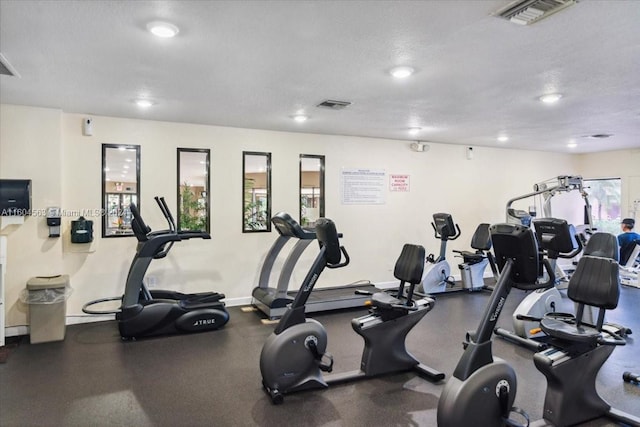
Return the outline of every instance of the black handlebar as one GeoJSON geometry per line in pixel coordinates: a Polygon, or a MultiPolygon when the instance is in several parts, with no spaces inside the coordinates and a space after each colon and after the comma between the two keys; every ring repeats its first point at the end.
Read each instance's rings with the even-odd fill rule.
{"type": "Polygon", "coordinates": [[[459,226],[456,222],[454,225],[456,229],[457,230],[455,234],[451,236],[444,236],[438,233],[436,226],[432,221],[431,225],[434,230],[435,239],[436,238],[442,240],[456,240],[461,235],[461,231],[459,226]]]}
{"type": "Polygon", "coordinates": [[[176,224],[165,200],[164,197],[160,197],[156,196],[154,198],[160,209],[165,217],[169,225],[169,230],[175,233],[177,230],[176,224]]]}
{"type": "Polygon", "coordinates": [[[548,259],[545,258],[543,261],[543,265],[549,277],[548,281],[541,283],[538,282],[534,283],[526,283],[514,282],[514,286],[519,289],[524,290],[529,290],[544,289],[552,287],[555,283],[556,278],[554,270],[551,265],[548,259]]]}
{"type": "Polygon", "coordinates": [[[584,247],[582,241],[582,240],[577,234],[576,236],[577,248],[573,251],[567,254],[558,254],[558,257],[561,258],[566,259],[570,259],[576,256],[582,251],[584,247]]]}
{"type": "Polygon", "coordinates": [[[350,258],[344,246],[340,246],[340,250],[343,255],[345,259],[345,261],[341,263],[335,264],[331,264],[327,263],[326,267],[334,269],[335,268],[340,268],[348,265],[350,261],[350,258]]]}

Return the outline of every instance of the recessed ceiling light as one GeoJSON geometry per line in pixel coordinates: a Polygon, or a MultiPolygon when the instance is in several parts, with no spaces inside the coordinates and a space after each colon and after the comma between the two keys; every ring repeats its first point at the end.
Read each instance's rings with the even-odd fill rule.
{"type": "Polygon", "coordinates": [[[575,140],[570,140],[568,144],[567,145],[568,148],[573,148],[577,147],[577,142],[576,144],[575,140]]]}
{"type": "Polygon", "coordinates": [[[417,135],[421,130],[421,128],[419,127],[412,127],[408,129],[408,133],[413,136],[417,135]]]}
{"type": "Polygon", "coordinates": [[[128,149],[127,148],[122,146],[118,147],[119,152],[120,151],[124,151],[128,149]]]}
{"type": "Polygon", "coordinates": [[[295,121],[301,123],[307,121],[309,117],[305,115],[301,114],[296,114],[298,115],[294,115],[293,118],[295,121]]]}
{"type": "Polygon", "coordinates": [[[151,101],[147,99],[138,99],[136,100],[135,101],[136,105],[141,108],[148,108],[155,104],[151,101]]]}
{"type": "Polygon", "coordinates": [[[497,140],[500,142],[507,142],[509,139],[509,137],[505,135],[502,135],[498,136],[497,140]]]}
{"type": "Polygon", "coordinates": [[[147,24],[147,29],[153,34],[158,37],[165,38],[169,38],[173,37],[179,33],[178,27],[170,23],[158,21],[154,21],[147,24]]]}
{"type": "Polygon", "coordinates": [[[540,101],[546,104],[551,104],[555,103],[561,99],[562,98],[562,94],[557,93],[553,93],[551,94],[547,94],[540,97],[539,98],[540,101]]]}
{"type": "Polygon", "coordinates": [[[126,158],[125,161],[128,162],[132,162],[132,159],[128,158],[126,158]]]}
{"type": "Polygon", "coordinates": [[[415,70],[411,67],[405,66],[399,66],[390,70],[390,73],[394,78],[401,79],[407,78],[413,74],[415,70]]]}
{"type": "Polygon", "coordinates": [[[130,166],[126,164],[124,165],[123,166],[124,169],[129,169],[130,166]]]}

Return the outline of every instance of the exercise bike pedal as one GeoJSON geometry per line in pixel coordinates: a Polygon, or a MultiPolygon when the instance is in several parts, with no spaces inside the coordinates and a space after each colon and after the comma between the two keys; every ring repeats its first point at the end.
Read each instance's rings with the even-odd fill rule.
{"type": "Polygon", "coordinates": [[[276,389],[272,389],[266,385],[263,379],[262,383],[263,387],[267,393],[270,397],[273,404],[275,405],[282,404],[284,401],[284,397],[282,393],[281,393],[276,389]]]}
{"type": "Polygon", "coordinates": [[[323,363],[321,360],[319,364],[319,369],[324,372],[328,372],[328,373],[332,372],[333,368],[334,360],[332,355],[326,352],[322,355],[322,359],[326,357],[328,359],[328,363],[323,363]]]}

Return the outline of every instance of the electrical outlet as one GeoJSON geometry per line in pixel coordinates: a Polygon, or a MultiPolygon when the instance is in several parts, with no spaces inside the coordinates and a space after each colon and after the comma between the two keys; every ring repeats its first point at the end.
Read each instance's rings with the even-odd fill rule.
{"type": "Polygon", "coordinates": [[[146,279],[146,286],[149,288],[153,288],[157,286],[157,279],[156,277],[152,275],[147,275],[145,281],[146,279]]]}

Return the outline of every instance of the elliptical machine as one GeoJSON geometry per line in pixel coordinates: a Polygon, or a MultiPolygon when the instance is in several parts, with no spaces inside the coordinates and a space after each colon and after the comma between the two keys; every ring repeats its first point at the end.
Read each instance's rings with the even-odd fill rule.
{"type": "MultiPolygon", "coordinates": [[[[540,327],[550,338],[550,347],[534,355],[535,366],[548,379],[544,407],[544,419],[527,425],[535,426],[544,425],[568,426],[605,416],[632,426],[640,426],[640,418],[622,412],[613,408],[598,395],[595,385],[597,373],[617,345],[625,345],[625,339],[602,330],[605,309],[616,308],[619,295],[618,263],[610,259],[583,255],[569,284],[568,296],[579,304],[576,316],[562,313],[552,314],[541,319],[540,327]],[[600,307],[598,322],[593,328],[581,322],[585,305],[600,307]]],[[[532,230],[520,225],[498,224],[491,227],[492,240],[498,264],[502,271],[477,331],[468,334],[464,352],[452,376],[445,386],[438,404],[437,421],[439,427],[465,427],[471,425],[490,426],[518,425],[508,417],[515,411],[525,414],[513,407],[517,389],[516,377],[513,368],[504,361],[492,356],[491,335],[512,286],[526,290],[548,285],[555,277],[548,260],[544,260],[544,266],[550,279],[547,283],[537,284],[539,264],[537,245],[532,230]]]]}
{"type": "Polygon", "coordinates": [[[138,241],[136,252],[128,273],[124,294],[120,297],[112,297],[92,301],[84,305],[83,312],[90,314],[115,314],[122,339],[127,340],[151,336],[208,331],[221,328],[229,321],[229,315],[222,300],[226,295],[217,292],[185,293],[166,290],[149,290],[144,283],[144,276],[152,260],[166,257],[174,243],[193,238],[212,239],[207,232],[178,231],[171,213],[163,197],[154,197],[169,225],[169,229],[154,232],[146,225],[134,203],[129,204],[133,215],[132,228],[138,241]],[[111,300],[121,300],[121,308],[116,311],[105,311],[89,310],[89,306],[111,300]]]}
{"type": "Polygon", "coordinates": [[[340,245],[335,225],[330,219],[320,218],[316,223],[316,234],[321,249],[305,278],[293,302],[263,346],[260,357],[260,366],[263,387],[275,405],[283,403],[285,394],[316,388],[325,388],[330,385],[379,375],[413,370],[433,381],[441,381],[445,375],[422,364],[406,350],[405,341],[407,334],[431,309],[435,302],[429,297],[413,301],[414,288],[421,280],[424,267],[425,249],[416,245],[405,245],[394,269],[394,275],[401,281],[395,296],[385,292],[374,293],[371,297],[371,309],[368,315],[352,319],[351,324],[355,332],[364,338],[365,345],[359,370],[323,377],[322,372],[331,372],[333,368],[333,357],[326,352],[327,334],[325,329],[317,320],[305,318],[305,304],[324,268],[340,268],[349,264],[348,252],[340,245]],[[407,281],[410,285],[405,298],[404,288],[407,281]]]}
{"type": "Polygon", "coordinates": [[[417,291],[424,294],[435,294],[456,290],[458,289],[451,289],[455,284],[452,279],[450,266],[446,258],[446,251],[447,241],[451,241],[457,239],[461,234],[459,226],[455,224],[450,214],[446,213],[434,213],[432,225],[435,237],[441,241],[439,254],[436,259],[432,253],[427,258],[428,267],[425,270],[421,284],[418,287],[417,291]]]}

